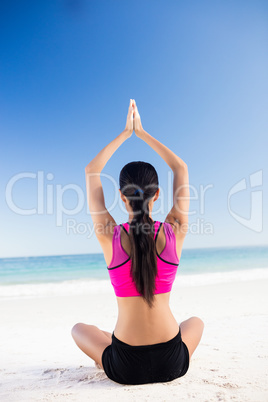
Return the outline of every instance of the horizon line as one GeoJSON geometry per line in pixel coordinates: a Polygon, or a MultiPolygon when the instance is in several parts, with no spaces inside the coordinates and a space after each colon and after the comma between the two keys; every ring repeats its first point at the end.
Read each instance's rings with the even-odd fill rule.
{"type": "MultiPolygon", "coordinates": [[[[35,255],[15,256],[0,256],[0,260],[3,259],[28,258],[45,257],[53,257],[68,256],[72,256],[93,255],[102,255],[104,256],[103,252],[94,253],[90,252],[88,253],[68,254],[55,254],[39,255],[35,255]]],[[[238,245],[220,246],[200,247],[186,247],[182,249],[182,253],[184,249],[185,250],[194,250],[213,249],[222,249],[235,248],[239,248],[252,247],[250,248],[257,247],[268,247],[268,244],[259,244],[257,245],[238,245]]]]}

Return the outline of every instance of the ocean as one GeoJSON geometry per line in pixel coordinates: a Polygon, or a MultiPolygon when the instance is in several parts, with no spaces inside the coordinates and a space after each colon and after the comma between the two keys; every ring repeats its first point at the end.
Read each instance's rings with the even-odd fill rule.
{"type": "MultiPolygon", "coordinates": [[[[85,254],[81,255],[69,255],[36,257],[4,258],[0,259],[0,299],[9,299],[21,297],[26,298],[50,295],[87,294],[91,292],[113,291],[103,254],[85,254]]],[[[188,249],[183,249],[177,273],[176,282],[181,286],[192,286],[258,279],[268,278],[268,246],[253,246],[247,247],[188,249]]]]}

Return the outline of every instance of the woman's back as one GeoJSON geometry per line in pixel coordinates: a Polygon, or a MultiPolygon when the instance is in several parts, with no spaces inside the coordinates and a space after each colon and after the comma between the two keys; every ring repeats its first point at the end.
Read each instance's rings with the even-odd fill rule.
{"type": "Polygon", "coordinates": [[[154,221],[154,238],[156,243],[157,259],[157,266],[158,270],[155,283],[156,283],[154,307],[150,307],[143,297],[139,296],[130,275],[131,262],[130,257],[130,242],[128,236],[129,224],[127,223],[114,227],[113,242],[112,240],[113,250],[111,263],[108,266],[109,274],[116,293],[118,305],[118,318],[114,332],[115,336],[119,339],[131,345],[136,345],[151,344],[165,342],[175,336],[179,330],[179,326],[171,312],[169,305],[170,291],[175,278],[179,262],[176,249],[176,238],[171,226],[168,222],[164,222],[154,221]]]}
{"type": "Polygon", "coordinates": [[[155,302],[154,307],[150,308],[146,302],[142,297],[133,297],[123,298],[117,297],[118,307],[118,317],[114,332],[115,336],[122,341],[131,345],[148,345],[167,341],[175,336],[179,330],[179,326],[170,310],[169,303],[170,292],[168,293],[155,295],[155,302]]]}

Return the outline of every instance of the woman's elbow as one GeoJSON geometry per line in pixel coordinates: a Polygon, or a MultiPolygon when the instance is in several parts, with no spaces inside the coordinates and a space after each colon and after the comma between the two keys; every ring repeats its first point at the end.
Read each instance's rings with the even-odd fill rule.
{"type": "Polygon", "coordinates": [[[85,172],[88,173],[100,173],[101,171],[101,170],[100,166],[99,166],[95,164],[93,164],[90,162],[85,168],[85,172]]]}
{"type": "Polygon", "coordinates": [[[180,172],[185,171],[183,172],[188,173],[188,167],[186,163],[182,160],[179,160],[179,161],[175,163],[175,164],[172,168],[173,171],[178,171],[180,172]]]}
{"type": "Polygon", "coordinates": [[[85,168],[85,173],[89,173],[92,172],[92,167],[89,163],[85,168]]]}

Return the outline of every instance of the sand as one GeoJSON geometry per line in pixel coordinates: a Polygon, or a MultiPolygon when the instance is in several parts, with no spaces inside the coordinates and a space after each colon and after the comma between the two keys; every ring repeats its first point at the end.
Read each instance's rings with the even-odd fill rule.
{"type": "Polygon", "coordinates": [[[192,316],[200,316],[206,325],[200,344],[193,355],[188,372],[185,376],[168,383],[123,386],[108,379],[103,370],[95,367],[94,362],[77,347],[71,336],[71,327],[78,322],[97,325],[101,329],[112,332],[117,318],[117,304],[112,288],[86,295],[67,295],[0,300],[1,327],[0,336],[0,401],[7,401],[170,401],[268,401],[268,280],[253,280],[202,286],[181,287],[176,277],[171,296],[171,310],[179,323],[192,316]]]}

